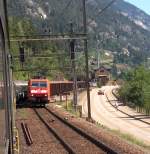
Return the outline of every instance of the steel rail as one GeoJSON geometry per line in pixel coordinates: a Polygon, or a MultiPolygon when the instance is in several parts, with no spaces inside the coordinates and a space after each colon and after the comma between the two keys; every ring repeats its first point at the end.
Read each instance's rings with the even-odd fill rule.
{"type": "Polygon", "coordinates": [[[25,123],[25,127],[29,137],[30,143],[33,144],[33,140],[31,134],[31,133],[27,124],[28,123],[25,123]]]}
{"type": "Polygon", "coordinates": [[[33,144],[33,140],[31,136],[31,134],[27,125],[28,124],[26,124],[22,122],[21,124],[25,138],[28,145],[29,145],[33,144]]]}
{"type": "Polygon", "coordinates": [[[46,107],[45,108],[48,112],[54,116],[66,125],[79,134],[94,144],[102,150],[108,154],[115,154],[119,153],[115,151],[115,150],[103,143],[101,143],[103,142],[93,137],[92,135],[88,134],[76,126],[70,123],[55,113],[46,107]]]}
{"type": "Polygon", "coordinates": [[[54,135],[61,143],[67,151],[71,154],[76,154],[76,153],[73,148],[73,147],[70,146],[59,134],[59,133],[48,124],[47,123],[37,111],[36,109],[33,109],[36,114],[46,127],[53,135],[54,133],[54,135]]]}

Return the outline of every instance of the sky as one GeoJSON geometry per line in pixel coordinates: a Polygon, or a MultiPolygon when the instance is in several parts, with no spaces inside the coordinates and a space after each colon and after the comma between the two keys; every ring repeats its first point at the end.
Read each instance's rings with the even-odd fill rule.
{"type": "Polygon", "coordinates": [[[150,0],[124,0],[136,6],[150,15],[150,0]]]}

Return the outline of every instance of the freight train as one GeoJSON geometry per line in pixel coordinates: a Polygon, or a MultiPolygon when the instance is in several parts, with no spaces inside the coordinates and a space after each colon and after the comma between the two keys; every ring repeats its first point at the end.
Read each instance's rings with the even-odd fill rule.
{"type": "Polygon", "coordinates": [[[14,101],[13,86],[11,76],[11,68],[10,70],[11,60],[9,50],[9,46],[8,41],[9,43],[8,31],[7,16],[6,5],[6,1],[4,0],[0,0],[0,154],[13,154],[17,152],[15,130],[14,131],[15,125],[14,113],[13,106],[14,108],[13,101],[14,101]]]}
{"type": "MultiPolygon", "coordinates": [[[[43,79],[39,78],[41,79],[31,79],[28,81],[27,92],[27,102],[28,100],[31,104],[38,105],[44,105],[52,101],[53,96],[58,95],[63,95],[72,91],[73,89],[73,82],[71,81],[50,81],[47,79],[43,79]]],[[[78,88],[85,88],[85,82],[83,81],[78,81],[77,84],[78,88]]]]}

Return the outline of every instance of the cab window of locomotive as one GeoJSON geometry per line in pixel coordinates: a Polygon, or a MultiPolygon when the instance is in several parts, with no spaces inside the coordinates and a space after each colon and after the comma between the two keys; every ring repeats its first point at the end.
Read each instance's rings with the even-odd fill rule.
{"type": "Polygon", "coordinates": [[[39,85],[39,83],[37,82],[32,82],[32,87],[38,87],[39,85]]]}
{"type": "Polygon", "coordinates": [[[45,82],[40,82],[40,87],[47,87],[47,83],[45,82]]]}

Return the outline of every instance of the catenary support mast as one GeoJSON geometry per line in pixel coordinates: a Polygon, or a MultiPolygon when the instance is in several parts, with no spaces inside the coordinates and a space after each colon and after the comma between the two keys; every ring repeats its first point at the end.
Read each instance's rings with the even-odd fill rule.
{"type": "MultiPolygon", "coordinates": [[[[84,50],[85,56],[86,70],[86,79],[87,93],[87,99],[88,113],[88,118],[90,121],[91,117],[91,109],[90,98],[90,94],[89,79],[89,74],[88,59],[88,48],[87,43],[87,39],[88,38],[84,39],[84,50]]],[[[87,28],[86,13],[86,7],[85,0],[82,0],[83,4],[83,22],[84,34],[87,34],[87,28]]]]}

